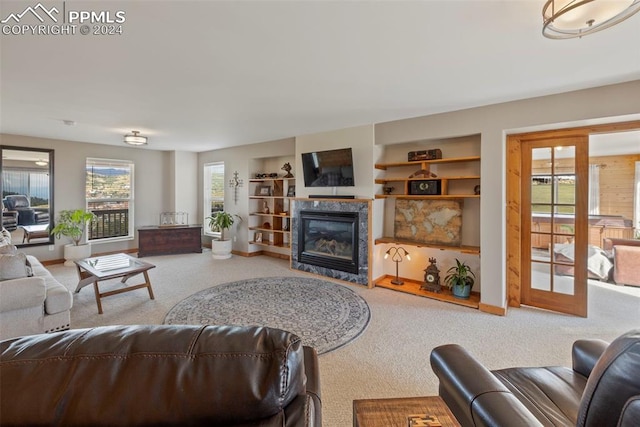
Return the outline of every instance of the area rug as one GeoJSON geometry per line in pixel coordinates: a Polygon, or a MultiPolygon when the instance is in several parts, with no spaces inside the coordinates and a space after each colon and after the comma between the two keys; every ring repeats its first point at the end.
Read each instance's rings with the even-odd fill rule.
{"type": "Polygon", "coordinates": [[[303,344],[313,347],[320,354],[330,352],[350,342],[363,333],[369,323],[370,311],[366,301],[346,286],[319,279],[299,277],[269,277],[234,282],[218,285],[199,292],[181,301],[171,309],[164,319],[164,324],[267,326],[292,332],[300,337],[303,344]]]}

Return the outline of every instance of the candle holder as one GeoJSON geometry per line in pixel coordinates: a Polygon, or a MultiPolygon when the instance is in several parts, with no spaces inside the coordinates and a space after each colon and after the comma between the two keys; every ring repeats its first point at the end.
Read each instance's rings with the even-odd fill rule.
{"type": "Polygon", "coordinates": [[[396,246],[388,249],[385,254],[384,259],[388,259],[390,255],[392,260],[392,261],[396,263],[396,276],[394,280],[391,280],[391,283],[395,285],[402,285],[405,283],[399,279],[399,263],[403,261],[403,257],[410,261],[411,260],[410,255],[403,247],[396,246]]]}

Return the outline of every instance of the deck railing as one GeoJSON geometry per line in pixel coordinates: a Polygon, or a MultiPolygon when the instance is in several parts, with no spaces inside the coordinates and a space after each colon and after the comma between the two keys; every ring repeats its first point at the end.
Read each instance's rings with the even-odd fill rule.
{"type": "Polygon", "coordinates": [[[129,232],[129,209],[110,209],[108,210],[91,210],[96,216],[89,225],[89,240],[128,236],[129,232]]]}

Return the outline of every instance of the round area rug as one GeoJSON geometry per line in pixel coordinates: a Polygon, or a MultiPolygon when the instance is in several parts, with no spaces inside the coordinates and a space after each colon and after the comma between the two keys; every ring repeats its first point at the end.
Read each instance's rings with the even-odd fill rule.
{"type": "Polygon", "coordinates": [[[367,327],[370,317],[370,311],[366,301],[349,288],[338,284],[314,278],[294,277],[268,277],[234,282],[218,285],[199,292],[181,301],[171,309],[164,319],[164,324],[263,326],[277,328],[291,332],[300,337],[304,345],[314,347],[319,354],[327,353],[348,343],[359,336],[367,327]]]}

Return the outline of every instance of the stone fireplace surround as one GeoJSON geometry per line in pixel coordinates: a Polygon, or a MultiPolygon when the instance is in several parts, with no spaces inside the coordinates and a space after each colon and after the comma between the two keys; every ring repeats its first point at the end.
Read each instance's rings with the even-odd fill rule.
{"type": "Polygon", "coordinates": [[[300,198],[293,200],[291,232],[291,268],[293,269],[363,285],[369,285],[369,251],[370,215],[371,201],[362,199],[304,199],[300,198]],[[298,258],[298,252],[300,217],[300,211],[354,212],[358,213],[359,238],[358,243],[358,274],[302,263],[298,258]]]}

